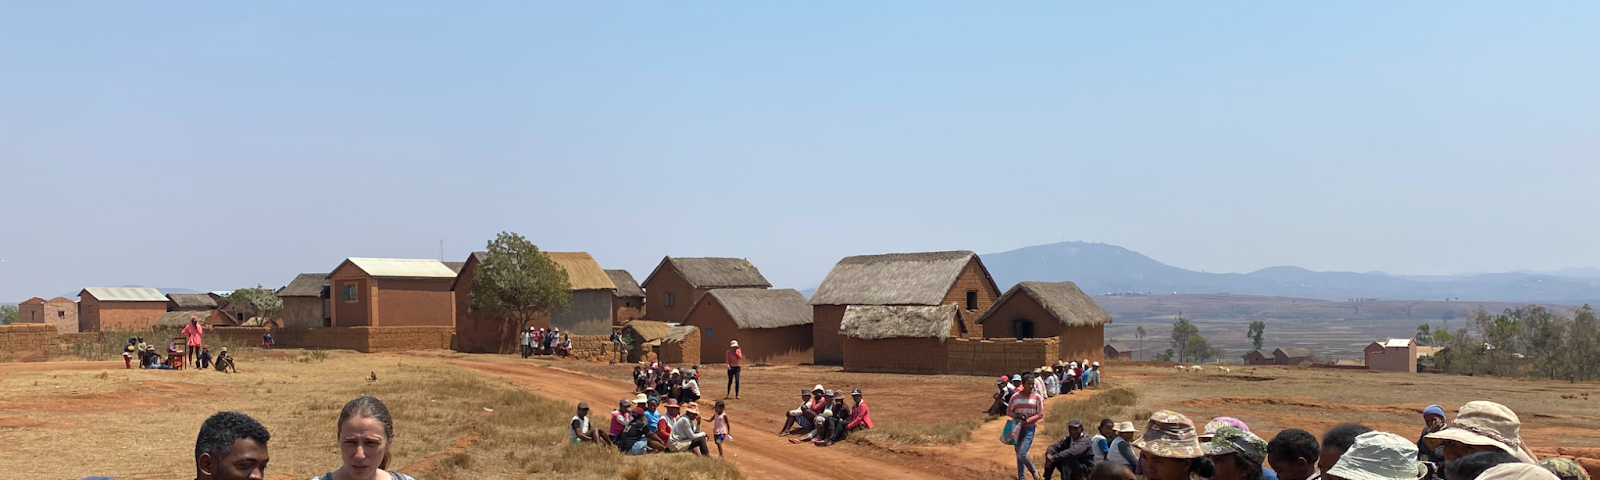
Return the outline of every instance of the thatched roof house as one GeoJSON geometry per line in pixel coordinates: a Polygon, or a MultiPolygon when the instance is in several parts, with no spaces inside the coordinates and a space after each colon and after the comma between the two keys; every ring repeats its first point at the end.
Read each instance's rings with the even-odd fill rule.
{"type": "Polygon", "coordinates": [[[808,302],[814,306],[816,361],[820,364],[836,364],[842,362],[844,354],[840,327],[847,305],[956,305],[958,310],[954,336],[979,337],[981,333],[972,321],[991,306],[1000,293],[993,279],[976,254],[970,251],[944,251],[937,252],[880,254],[845,257],[834,266],[808,302]]]}
{"type": "Polygon", "coordinates": [[[633,345],[642,345],[657,341],[665,337],[671,330],[673,326],[663,322],[637,320],[629,323],[623,329],[623,335],[628,336],[633,345]]]}
{"type": "Polygon", "coordinates": [[[612,292],[612,324],[620,327],[631,321],[644,317],[645,301],[645,292],[627,270],[609,269],[604,271],[616,287],[612,292]]]}
{"type": "Polygon", "coordinates": [[[935,306],[895,306],[853,305],[847,307],[841,324],[840,333],[848,337],[866,340],[877,340],[893,338],[936,338],[942,340],[949,338],[952,334],[957,316],[956,305],[947,304],[935,306]]]}
{"type": "Polygon", "coordinates": [[[310,297],[327,298],[330,284],[326,273],[303,273],[298,275],[289,284],[279,290],[277,294],[280,298],[287,297],[310,297]]]}
{"type": "Polygon", "coordinates": [[[641,299],[645,296],[645,292],[639,285],[631,274],[626,269],[608,269],[604,271],[610,279],[616,288],[613,291],[613,295],[620,298],[625,298],[636,297],[641,299]]]}
{"type": "Polygon", "coordinates": [[[812,311],[804,296],[794,289],[742,289],[712,289],[692,307],[682,324],[697,327],[703,332],[701,356],[703,362],[720,362],[731,341],[738,340],[746,358],[755,363],[805,363],[811,361],[812,340],[811,335],[812,311]]]}
{"type": "Polygon", "coordinates": [[[1041,282],[1025,281],[1013,286],[986,312],[976,322],[982,326],[985,338],[1036,338],[1059,337],[1060,358],[1100,360],[1105,354],[1104,325],[1112,322],[1112,318],[1072,282],[1041,282]]]}
{"type": "Polygon", "coordinates": [[[646,295],[645,303],[648,307],[643,313],[643,318],[654,321],[683,322],[689,311],[704,294],[714,289],[746,288],[763,289],[772,287],[755,266],[746,260],[738,258],[681,258],[668,256],[663,259],[644,281],[642,285],[646,295]]]}
{"type": "Polygon", "coordinates": [[[209,310],[219,308],[218,298],[212,294],[208,293],[172,293],[165,295],[168,299],[168,308],[171,311],[184,310],[209,310]]]}
{"type": "Polygon", "coordinates": [[[326,273],[302,273],[297,276],[277,293],[282,302],[281,318],[284,326],[294,328],[312,328],[332,325],[329,311],[330,295],[330,282],[326,273]]]}

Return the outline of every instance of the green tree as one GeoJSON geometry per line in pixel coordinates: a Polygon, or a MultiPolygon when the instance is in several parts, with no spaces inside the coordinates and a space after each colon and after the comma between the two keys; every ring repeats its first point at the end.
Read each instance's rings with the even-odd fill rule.
{"type": "Polygon", "coordinates": [[[1434,346],[1434,341],[1432,333],[1432,327],[1428,324],[1424,323],[1417,326],[1417,332],[1415,335],[1415,340],[1418,346],[1434,346]]]}
{"type": "Polygon", "coordinates": [[[1153,357],[1158,361],[1166,362],[1173,361],[1174,349],[1170,348],[1163,352],[1157,354],[1153,357]]]}
{"type": "Polygon", "coordinates": [[[1595,378],[1595,366],[1600,363],[1600,323],[1593,308],[1586,304],[1576,311],[1567,336],[1567,346],[1562,352],[1564,362],[1570,369],[1574,378],[1587,381],[1595,378]]]}
{"type": "Polygon", "coordinates": [[[1533,362],[1537,371],[1546,379],[1555,379],[1559,370],[1564,370],[1564,364],[1558,356],[1564,349],[1570,320],[1561,315],[1551,312],[1542,306],[1535,305],[1512,311],[1510,316],[1518,319],[1516,323],[1522,327],[1521,339],[1518,343],[1523,346],[1526,354],[1533,362]]]}
{"type": "Polygon", "coordinates": [[[17,305],[0,305],[0,325],[6,325],[16,323],[19,318],[19,313],[17,305]]]}
{"type": "Polygon", "coordinates": [[[257,318],[267,320],[277,317],[282,311],[282,302],[274,290],[258,285],[254,287],[237,289],[225,296],[226,304],[225,309],[236,313],[243,313],[246,320],[257,318]]]}
{"type": "Polygon", "coordinates": [[[1198,329],[1184,317],[1180,313],[1175,319],[1171,335],[1171,348],[1177,355],[1176,359],[1180,362],[1184,362],[1188,361],[1191,350],[1189,345],[1193,338],[1198,337],[1198,329]]]}
{"type": "Polygon", "coordinates": [[[1143,351],[1144,347],[1144,340],[1147,335],[1147,333],[1143,326],[1138,326],[1135,333],[1135,336],[1139,343],[1138,351],[1137,351],[1135,356],[1137,361],[1137,353],[1143,351]]]}
{"type": "Polygon", "coordinates": [[[486,255],[477,268],[471,287],[470,312],[484,318],[502,319],[500,342],[502,353],[510,353],[515,346],[514,337],[532,320],[549,315],[564,313],[570,308],[573,294],[566,271],[553,262],[535,245],[519,234],[503,231],[492,241],[488,242],[486,255]]]}
{"type": "Polygon", "coordinates": [[[1247,337],[1252,341],[1253,349],[1255,350],[1259,350],[1263,348],[1264,342],[1264,331],[1266,324],[1262,321],[1254,321],[1248,326],[1247,337]]]}

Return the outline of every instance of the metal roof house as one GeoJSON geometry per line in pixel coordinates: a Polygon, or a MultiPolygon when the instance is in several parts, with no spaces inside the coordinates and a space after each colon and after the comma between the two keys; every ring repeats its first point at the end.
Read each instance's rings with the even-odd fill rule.
{"type": "Polygon", "coordinates": [[[155,288],[143,287],[87,287],[79,293],[79,319],[80,331],[86,332],[143,330],[152,326],[167,310],[168,298],[155,288]]]}
{"type": "Polygon", "coordinates": [[[345,260],[328,276],[332,294],[329,323],[337,327],[368,326],[453,326],[455,322],[454,295],[450,288],[457,274],[442,262],[430,259],[400,259],[351,257],[345,260]]]}

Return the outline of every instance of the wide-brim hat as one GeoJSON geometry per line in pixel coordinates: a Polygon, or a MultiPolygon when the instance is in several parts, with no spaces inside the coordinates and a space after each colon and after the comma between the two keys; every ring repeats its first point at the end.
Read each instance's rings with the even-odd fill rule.
{"type": "Polygon", "coordinates": [[[1136,432],[1138,431],[1131,421],[1124,422],[1120,422],[1115,424],[1115,431],[1119,433],[1136,432]]]}
{"type": "Polygon", "coordinates": [[[1453,440],[1468,445],[1496,447],[1515,456],[1524,463],[1537,463],[1537,458],[1525,448],[1520,438],[1520,420],[1512,410],[1500,404],[1486,401],[1473,401],[1464,405],[1459,409],[1455,420],[1451,422],[1448,428],[1426,435],[1425,442],[1428,447],[1436,449],[1446,440],[1453,440]]]}
{"type": "Polygon", "coordinates": [[[1325,474],[1349,480],[1418,480],[1427,474],[1427,467],[1417,460],[1418,451],[1414,443],[1393,433],[1377,431],[1370,431],[1357,436],[1353,444],[1325,474]]]}
{"type": "Polygon", "coordinates": [[[645,394],[641,393],[636,395],[632,401],[633,405],[643,405],[648,402],[648,398],[645,394]]]}
{"type": "Polygon", "coordinates": [[[825,392],[826,390],[821,384],[817,384],[810,390],[813,392],[821,391],[825,392]]]}
{"type": "Polygon", "coordinates": [[[1479,475],[1478,480],[1559,480],[1561,477],[1539,465],[1523,463],[1509,463],[1493,466],[1479,475]]]}
{"type": "Polygon", "coordinates": [[[1198,458],[1204,455],[1192,421],[1182,414],[1167,410],[1162,410],[1153,414],[1148,421],[1146,430],[1143,436],[1133,441],[1132,446],[1153,455],[1168,458],[1189,459],[1198,458]]]}

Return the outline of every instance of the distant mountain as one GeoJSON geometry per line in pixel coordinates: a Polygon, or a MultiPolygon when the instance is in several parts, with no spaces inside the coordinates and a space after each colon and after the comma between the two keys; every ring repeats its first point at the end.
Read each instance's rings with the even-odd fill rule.
{"type": "Polygon", "coordinates": [[[983,261],[1002,290],[1022,280],[1051,281],[1075,281],[1087,294],[1098,295],[1110,293],[1197,294],[1223,293],[1307,298],[1335,301],[1357,299],[1400,300],[1440,300],[1457,298],[1474,301],[1525,302],[1560,304],[1600,303],[1600,268],[1578,268],[1545,273],[1527,272],[1488,273],[1447,276],[1399,276],[1382,273],[1318,272],[1291,266],[1270,267],[1246,274],[1230,273],[1223,274],[1196,272],[1168,265],[1119,246],[1098,243],[1064,242],[1023,248],[1006,252],[982,255],[983,261]]]}

